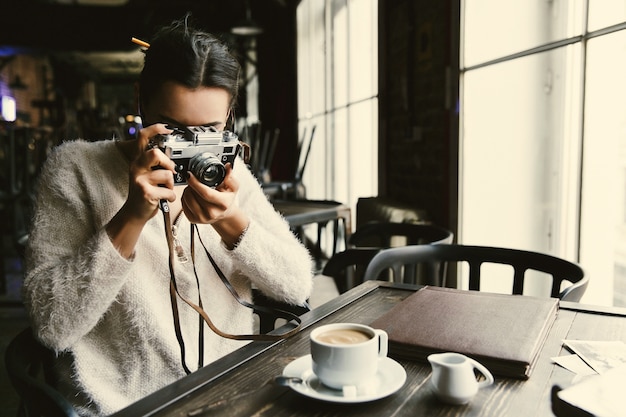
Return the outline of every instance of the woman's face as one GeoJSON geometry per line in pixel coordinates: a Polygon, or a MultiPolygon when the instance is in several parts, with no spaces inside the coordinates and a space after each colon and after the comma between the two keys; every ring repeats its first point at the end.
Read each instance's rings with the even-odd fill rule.
{"type": "Polygon", "coordinates": [[[173,125],[180,127],[189,126],[212,126],[221,132],[225,128],[229,113],[231,97],[227,90],[217,87],[201,87],[197,89],[190,89],[172,81],[166,81],[155,94],[149,103],[144,103],[143,110],[143,122],[145,126],[157,123],[161,123],[173,125]]]}

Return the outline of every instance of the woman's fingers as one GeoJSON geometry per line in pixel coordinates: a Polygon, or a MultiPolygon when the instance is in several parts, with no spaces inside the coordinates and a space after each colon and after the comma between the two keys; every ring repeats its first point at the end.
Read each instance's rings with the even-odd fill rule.
{"type": "Polygon", "coordinates": [[[172,130],[167,128],[165,124],[157,123],[140,129],[137,141],[137,155],[141,155],[141,153],[148,149],[152,147],[151,143],[158,134],[165,135],[172,133],[172,130]]]}
{"type": "Polygon", "coordinates": [[[192,175],[187,179],[188,186],[183,193],[182,199],[183,207],[188,218],[196,223],[210,223],[224,218],[229,210],[235,205],[235,198],[238,187],[238,182],[232,176],[231,169],[227,165],[227,173],[224,182],[215,189],[206,186],[192,175]]]}
{"type": "Polygon", "coordinates": [[[139,156],[135,162],[140,167],[145,170],[150,170],[163,169],[167,170],[171,173],[175,173],[175,163],[168,157],[158,148],[154,148],[142,152],[139,156]]]}
{"type": "Polygon", "coordinates": [[[172,132],[172,130],[167,128],[164,124],[155,124],[142,129],[141,128],[137,143],[137,159],[139,164],[152,168],[157,166],[174,171],[175,163],[163,153],[153,142],[158,135],[165,135],[172,132]]]}
{"type": "Polygon", "coordinates": [[[225,166],[226,172],[225,177],[223,182],[215,188],[219,191],[227,191],[225,190],[236,192],[239,188],[239,184],[238,182],[232,173],[233,168],[231,163],[227,163],[225,166]]]}

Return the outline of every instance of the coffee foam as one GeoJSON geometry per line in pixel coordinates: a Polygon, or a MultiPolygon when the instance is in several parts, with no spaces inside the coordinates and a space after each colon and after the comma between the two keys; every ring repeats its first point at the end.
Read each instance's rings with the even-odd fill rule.
{"type": "Polygon", "coordinates": [[[317,335],[316,340],[323,343],[332,344],[353,344],[362,343],[368,341],[372,338],[371,335],[359,330],[355,329],[333,329],[335,330],[330,330],[317,335]]]}

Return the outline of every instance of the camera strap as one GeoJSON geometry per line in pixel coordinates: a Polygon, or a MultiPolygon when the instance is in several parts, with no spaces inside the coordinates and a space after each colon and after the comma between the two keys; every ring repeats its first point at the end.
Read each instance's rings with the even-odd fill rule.
{"type": "Polygon", "coordinates": [[[183,368],[187,374],[191,373],[185,362],[185,346],[180,325],[180,321],[177,298],[179,298],[199,314],[199,359],[198,368],[203,367],[204,339],[204,329],[203,322],[207,324],[212,331],[222,337],[235,340],[276,341],[284,339],[291,336],[299,331],[301,326],[301,318],[293,313],[288,311],[252,304],[241,298],[235,289],[225,276],[204,244],[200,235],[197,225],[191,223],[191,256],[198,292],[198,300],[197,304],[182,296],[179,292],[175,277],[174,266],[175,249],[170,212],[168,204],[161,204],[165,223],[165,229],[169,251],[170,291],[170,297],[176,337],[180,346],[183,368]],[[254,311],[273,315],[277,318],[282,318],[290,322],[295,321],[295,326],[282,333],[238,335],[229,334],[220,330],[211,320],[202,306],[202,300],[200,294],[200,284],[195,265],[195,257],[194,236],[195,232],[212,265],[223,283],[238,303],[254,311]]]}

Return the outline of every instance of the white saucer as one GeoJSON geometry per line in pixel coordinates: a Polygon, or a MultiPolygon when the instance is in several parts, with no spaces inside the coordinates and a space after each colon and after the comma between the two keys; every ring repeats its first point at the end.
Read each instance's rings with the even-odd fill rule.
{"type": "Polygon", "coordinates": [[[293,390],[308,397],[331,402],[344,403],[356,403],[372,401],[391,395],[402,387],[406,380],[406,373],[403,367],[399,363],[388,357],[380,358],[379,361],[378,372],[371,382],[367,384],[365,388],[357,388],[357,392],[353,395],[344,395],[343,391],[331,389],[322,384],[312,370],[312,364],[311,355],[305,355],[293,361],[286,366],[283,371],[283,375],[301,378],[304,382],[290,385],[293,390]]]}

